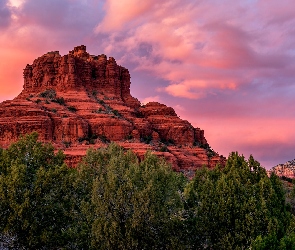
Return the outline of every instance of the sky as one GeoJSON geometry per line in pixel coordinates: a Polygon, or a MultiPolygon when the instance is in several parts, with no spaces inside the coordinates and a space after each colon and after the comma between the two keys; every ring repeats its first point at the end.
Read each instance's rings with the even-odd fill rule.
{"type": "Polygon", "coordinates": [[[89,53],[94,55],[103,54],[114,57],[119,64],[129,69],[131,76],[131,94],[142,102],[157,101],[173,107],[181,118],[187,120],[194,126],[205,130],[205,136],[211,147],[217,152],[227,157],[231,151],[236,151],[248,158],[251,153],[264,167],[269,168],[295,158],[295,0],[151,0],[147,1],[133,0],[0,0],[0,102],[12,99],[21,92],[23,84],[23,70],[27,64],[32,64],[33,60],[49,51],[60,51],[61,56],[66,54],[76,46],[84,44],[89,53]]]}

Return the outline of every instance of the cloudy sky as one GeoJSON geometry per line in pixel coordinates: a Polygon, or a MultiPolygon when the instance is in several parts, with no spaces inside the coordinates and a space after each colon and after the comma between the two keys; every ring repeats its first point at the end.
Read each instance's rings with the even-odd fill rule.
{"type": "Polygon", "coordinates": [[[135,0],[0,0],[0,102],[14,98],[23,88],[22,70],[27,63],[31,64],[33,60],[49,51],[59,50],[63,56],[75,46],[83,44],[87,46],[87,51],[92,54],[104,54],[115,57],[118,63],[128,68],[131,74],[131,93],[142,102],[158,101],[174,108],[180,117],[205,130],[205,135],[209,143],[214,150],[226,156],[232,151],[237,151],[247,157],[251,154],[267,168],[295,159],[295,0],[151,0],[145,1],[135,0]]]}

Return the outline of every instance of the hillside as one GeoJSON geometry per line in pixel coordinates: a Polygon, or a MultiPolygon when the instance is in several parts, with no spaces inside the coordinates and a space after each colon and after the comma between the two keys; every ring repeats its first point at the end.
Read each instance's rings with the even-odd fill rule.
{"type": "Polygon", "coordinates": [[[200,168],[204,164],[212,168],[219,162],[224,165],[225,158],[220,156],[211,149],[204,135],[204,131],[199,128],[195,128],[187,121],[180,119],[172,108],[157,102],[153,102],[143,105],[130,94],[130,75],[128,69],[118,65],[113,57],[107,58],[104,54],[95,56],[86,52],[86,47],[82,45],[76,47],[66,55],[61,56],[58,51],[50,52],[36,59],[25,67],[23,91],[13,100],[5,101],[0,104],[0,147],[6,148],[20,136],[36,130],[39,134],[39,139],[44,142],[51,142],[56,149],[62,149],[67,157],[67,163],[71,166],[75,166],[86,153],[87,149],[91,147],[97,148],[104,146],[110,141],[114,141],[125,148],[134,151],[141,159],[147,150],[151,150],[154,154],[165,157],[173,166],[174,170],[183,172],[188,175],[193,174],[196,168],[200,168]]]}

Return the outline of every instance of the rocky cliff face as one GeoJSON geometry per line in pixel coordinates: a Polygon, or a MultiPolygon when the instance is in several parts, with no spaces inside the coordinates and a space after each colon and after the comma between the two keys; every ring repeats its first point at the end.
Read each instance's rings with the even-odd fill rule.
{"type": "Polygon", "coordinates": [[[69,164],[74,165],[79,161],[89,147],[100,147],[113,140],[124,147],[133,150],[141,158],[148,149],[156,154],[164,157],[171,162],[175,170],[184,172],[188,174],[193,173],[198,168],[205,164],[212,168],[218,162],[224,165],[225,159],[211,150],[204,136],[204,131],[198,128],[194,128],[188,121],[181,120],[172,108],[156,102],[149,103],[143,106],[138,100],[130,95],[130,75],[127,69],[117,64],[114,58],[103,55],[94,56],[87,53],[84,45],[75,48],[66,55],[62,56],[57,52],[50,52],[34,60],[33,65],[27,65],[24,71],[24,88],[18,97],[11,101],[6,101],[0,104],[0,147],[7,147],[12,142],[17,140],[19,136],[34,131],[38,131],[40,140],[53,143],[56,149],[64,149],[69,164]]]}
{"type": "Polygon", "coordinates": [[[269,176],[271,172],[273,172],[277,175],[281,177],[286,177],[294,179],[295,177],[295,158],[294,160],[288,161],[287,162],[283,164],[279,164],[268,171],[269,176]]]}

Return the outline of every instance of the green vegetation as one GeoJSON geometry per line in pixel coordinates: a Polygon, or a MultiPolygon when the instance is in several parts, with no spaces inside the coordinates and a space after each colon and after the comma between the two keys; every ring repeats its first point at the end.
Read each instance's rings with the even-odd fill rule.
{"type": "Polygon", "coordinates": [[[61,105],[65,105],[65,101],[63,97],[59,97],[55,99],[52,99],[52,102],[55,102],[61,105]]]}
{"type": "Polygon", "coordinates": [[[165,145],[164,145],[160,148],[160,152],[168,152],[169,151],[167,146],[165,145]]]}
{"type": "Polygon", "coordinates": [[[38,104],[41,102],[40,98],[39,100],[38,98],[35,102],[38,104]]]}
{"type": "Polygon", "coordinates": [[[118,110],[112,110],[112,111],[115,116],[121,116],[121,115],[118,110]]]}
{"type": "Polygon", "coordinates": [[[70,106],[69,105],[68,110],[72,112],[76,112],[77,110],[74,106],[70,106]]]}
{"type": "Polygon", "coordinates": [[[206,169],[196,172],[196,175],[186,188],[185,195],[187,201],[186,206],[186,210],[189,218],[188,223],[194,226],[190,228],[194,247],[203,249],[206,245],[209,249],[248,249],[252,244],[252,249],[279,249],[279,242],[287,233],[294,218],[289,211],[285,201],[285,196],[282,184],[277,176],[273,175],[268,179],[266,172],[252,156],[247,161],[236,153],[232,153],[229,157],[225,168],[221,169],[218,167],[211,171],[206,169]],[[269,248],[272,244],[273,248],[269,248]],[[272,239],[271,245],[269,243],[272,239]]]}
{"type": "Polygon", "coordinates": [[[173,229],[174,225],[177,220],[177,215],[181,208],[181,200],[178,192],[182,190],[183,180],[182,176],[175,173],[162,161],[155,156],[150,154],[146,155],[145,160],[139,163],[136,156],[131,151],[125,152],[118,146],[114,144],[110,144],[108,148],[97,150],[90,150],[83,161],[78,167],[78,175],[76,185],[80,188],[83,193],[81,202],[82,214],[86,217],[81,216],[81,221],[86,224],[80,224],[85,231],[85,239],[80,238],[80,242],[86,241],[90,238],[91,240],[85,248],[102,249],[159,249],[168,246],[172,247],[176,240],[174,240],[175,233],[173,229]]]}
{"type": "Polygon", "coordinates": [[[71,142],[69,141],[64,141],[62,142],[66,148],[69,148],[71,146],[71,142]]]}
{"type": "MultiPolygon", "coordinates": [[[[65,158],[62,152],[55,153],[51,144],[43,144],[37,141],[37,132],[23,137],[7,149],[0,149],[0,243],[19,249],[258,249],[295,249],[295,222],[290,205],[286,203],[285,192],[281,181],[276,175],[267,176],[265,171],[252,156],[247,160],[236,152],[230,155],[224,169],[217,165],[214,170],[202,169],[198,171],[193,179],[189,180],[179,173],[173,172],[170,166],[163,160],[148,152],[140,163],[137,156],[130,151],[126,151],[114,143],[109,144],[107,148],[90,149],[76,169],[68,168],[64,163],[65,158]]],[[[295,190],[290,190],[289,202],[295,204],[291,195],[295,190]]],[[[93,141],[100,136],[92,136],[93,141]]]]}
{"type": "Polygon", "coordinates": [[[148,144],[152,141],[152,135],[147,135],[142,137],[141,136],[140,141],[145,143],[148,144]]]}
{"type": "Polygon", "coordinates": [[[21,139],[17,143],[13,144],[6,150],[0,151],[0,232],[4,235],[9,235],[15,240],[14,245],[28,249],[35,249],[44,246],[50,248],[67,244],[67,233],[65,229],[72,223],[71,219],[68,214],[71,197],[71,170],[63,163],[64,159],[64,155],[59,151],[56,155],[52,146],[47,144],[43,145],[37,141],[38,134],[34,133],[21,139]]]}
{"type": "Polygon", "coordinates": [[[46,90],[43,92],[39,94],[39,98],[40,97],[46,98],[53,99],[56,97],[56,93],[55,90],[51,89],[47,89],[49,90],[46,90]]]}

